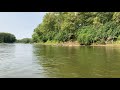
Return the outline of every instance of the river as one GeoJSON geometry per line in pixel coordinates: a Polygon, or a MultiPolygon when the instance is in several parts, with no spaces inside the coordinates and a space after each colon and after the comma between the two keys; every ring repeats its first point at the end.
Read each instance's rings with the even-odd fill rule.
{"type": "Polygon", "coordinates": [[[107,47],[99,46],[91,46],[71,47],[51,46],[40,45],[24,44],[0,44],[0,78],[113,78],[120,77],[120,47],[106,46],[107,47]]]}

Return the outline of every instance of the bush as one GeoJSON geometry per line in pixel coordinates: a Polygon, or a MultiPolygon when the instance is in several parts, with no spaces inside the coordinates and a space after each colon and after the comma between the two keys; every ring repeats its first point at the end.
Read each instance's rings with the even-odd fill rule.
{"type": "Polygon", "coordinates": [[[55,40],[60,42],[61,40],[63,42],[68,41],[68,34],[64,32],[60,32],[55,36],[54,40],[55,38],[55,40]]]}
{"type": "Polygon", "coordinates": [[[91,26],[87,26],[83,28],[82,28],[78,31],[78,35],[77,39],[80,43],[82,45],[89,45],[95,41],[95,31],[93,27],[91,26]]]}

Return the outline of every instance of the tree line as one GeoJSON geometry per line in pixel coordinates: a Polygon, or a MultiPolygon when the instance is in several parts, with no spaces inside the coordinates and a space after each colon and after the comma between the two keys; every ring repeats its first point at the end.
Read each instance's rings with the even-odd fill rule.
{"type": "Polygon", "coordinates": [[[0,43],[15,43],[13,42],[18,43],[33,43],[32,39],[30,38],[16,39],[15,35],[11,34],[12,33],[0,32],[0,43]]]}
{"type": "Polygon", "coordinates": [[[25,38],[17,40],[16,39],[16,43],[33,43],[32,39],[30,38],[25,38]]]}
{"type": "Polygon", "coordinates": [[[79,41],[80,44],[85,45],[89,45],[93,43],[104,44],[105,44],[108,42],[119,40],[120,40],[120,12],[49,12],[48,14],[47,12],[43,19],[42,23],[39,24],[34,30],[34,32],[32,36],[33,40],[33,42],[40,42],[55,41],[60,42],[75,41],[79,41]]]}
{"type": "Polygon", "coordinates": [[[13,34],[1,32],[0,35],[0,43],[14,43],[16,40],[16,38],[13,34]]]}

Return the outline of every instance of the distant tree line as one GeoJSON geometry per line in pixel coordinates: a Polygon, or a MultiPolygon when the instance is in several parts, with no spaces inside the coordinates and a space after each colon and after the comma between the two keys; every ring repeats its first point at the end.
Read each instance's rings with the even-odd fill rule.
{"type": "Polygon", "coordinates": [[[16,41],[16,37],[12,34],[8,33],[0,32],[0,43],[14,43],[16,41]]]}
{"type": "Polygon", "coordinates": [[[32,43],[32,39],[30,38],[22,38],[24,39],[17,40],[16,43],[32,43]]]}
{"type": "Polygon", "coordinates": [[[105,44],[108,42],[119,40],[120,40],[120,12],[49,12],[51,13],[46,13],[46,14],[43,19],[43,22],[37,26],[34,30],[34,32],[32,36],[33,40],[33,42],[39,42],[56,41],[60,42],[73,41],[79,41],[80,44],[85,45],[89,45],[93,43],[105,44]]]}

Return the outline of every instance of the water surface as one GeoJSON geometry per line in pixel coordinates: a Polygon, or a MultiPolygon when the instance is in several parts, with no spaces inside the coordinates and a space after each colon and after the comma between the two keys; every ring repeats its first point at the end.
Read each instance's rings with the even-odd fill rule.
{"type": "Polygon", "coordinates": [[[105,47],[99,46],[93,47],[87,46],[89,47],[84,46],[80,47],[71,47],[51,46],[38,45],[26,44],[0,44],[0,77],[7,78],[17,78],[15,77],[22,78],[52,78],[50,77],[57,78],[101,78],[105,78],[120,77],[120,47],[111,47],[113,46],[105,47]]]}

